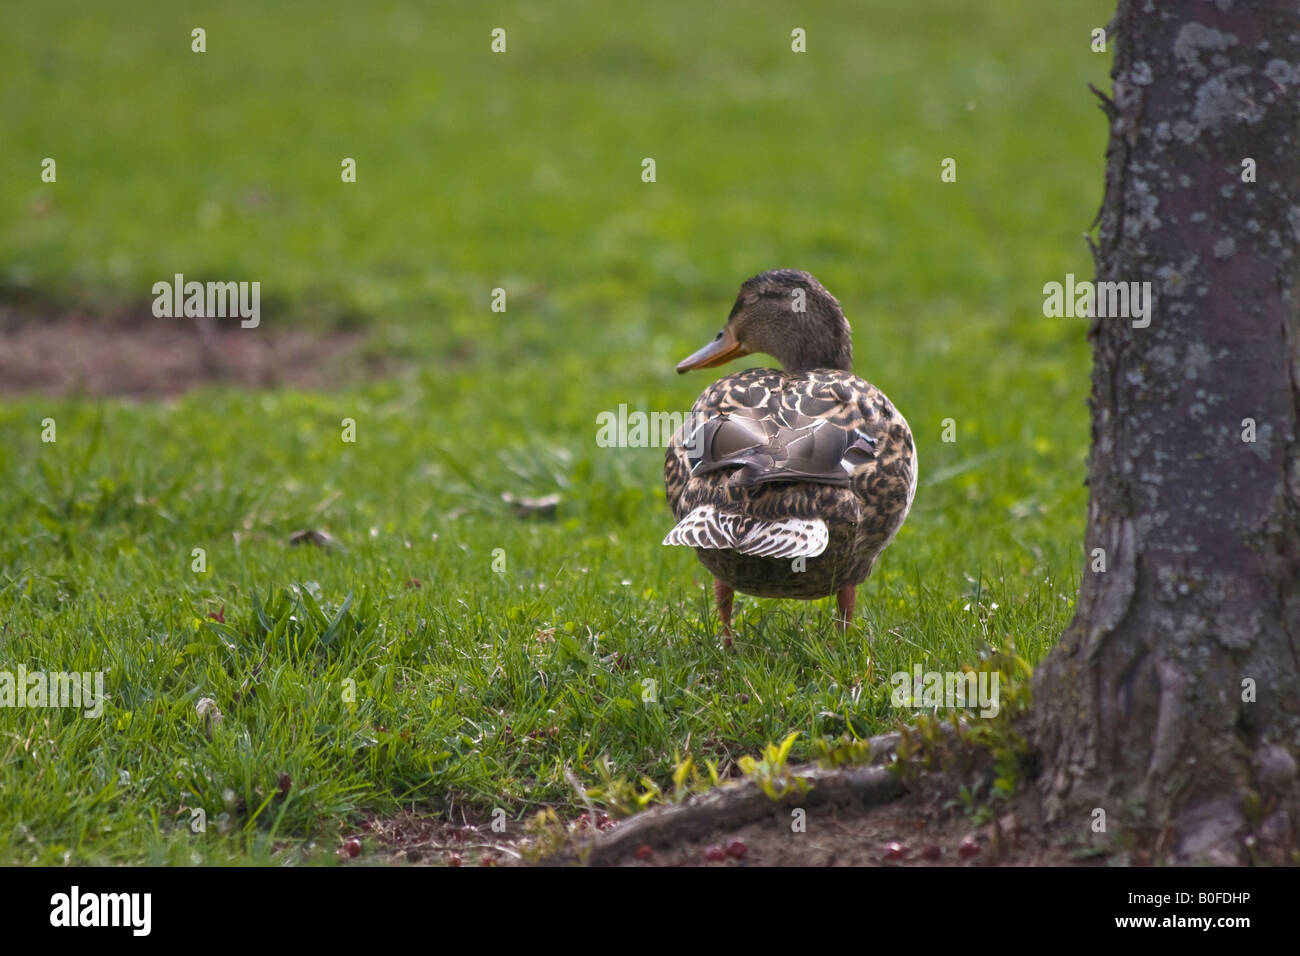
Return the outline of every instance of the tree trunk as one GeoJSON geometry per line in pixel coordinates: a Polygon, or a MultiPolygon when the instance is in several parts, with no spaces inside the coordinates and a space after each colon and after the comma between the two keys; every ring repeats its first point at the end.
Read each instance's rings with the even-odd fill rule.
{"type": "Polygon", "coordinates": [[[1296,298],[1300,245],[1300,7],[1296,0],[1121,0],[1113,25],[1113,101],[1103,99],[1111,131],[1096,261],[1098,281],[1150,282],[1155,301],[1148,327],[1094,313],[1088,332],[1094,353],[1086,560],[1075,619],[1035,677],[1033,732],[1044,770],[1039,780],[1049,815],[1090,833],[1095,807],[1104,810],[1109,835],[1125,834],[1142,862],[1296,861],[1300,814],[1297,773],[1300,750],[1300,314],[1296,298]]]}

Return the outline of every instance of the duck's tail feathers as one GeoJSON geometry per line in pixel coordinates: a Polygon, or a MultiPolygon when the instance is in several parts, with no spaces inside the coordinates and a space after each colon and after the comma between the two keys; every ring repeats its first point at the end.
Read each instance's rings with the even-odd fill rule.
{"type": "Polygon", "coordinates": [[[663,545],[737,551],[742,554],[775,558],[816,557],[824,552],[830,539],[825,521],[793,518],[767,521],[719,511],[711,505],[703,505],[694,509],[680,521],[664,539],[663,545]]]}

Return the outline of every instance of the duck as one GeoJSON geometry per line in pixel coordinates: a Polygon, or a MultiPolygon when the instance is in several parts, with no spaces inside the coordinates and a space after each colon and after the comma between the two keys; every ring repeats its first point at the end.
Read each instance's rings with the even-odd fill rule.
{"type": "Polygon", "coordinates": [[[691,547],[714,579],[714,596],[726,646],[732,643],[732,615],[735,592],[758,597],[812,600],[836,595],[838,624],[846,631],[853,617],[857,590],[903,525],[915,496],[918,475],[915,443],[907,421],[881,390],[853,373],[852,330],[837,299],[811,273],[790,268],[763,272],[743,282],[722,331],[676,366],[678,374],[716,367],[757,352],[776,358],[781,368],[750,368],[722,377],[701,393],[665,449],[665,493],[676,523],[663,540],[665,546],[691,547]]]}

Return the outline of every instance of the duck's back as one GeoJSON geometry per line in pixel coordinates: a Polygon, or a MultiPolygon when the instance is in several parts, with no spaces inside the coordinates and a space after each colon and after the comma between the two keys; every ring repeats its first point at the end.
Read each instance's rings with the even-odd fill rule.
{"type": "Polygon", "coordinates": [[[727,548],[696,548],[701,561],[720,579],[740,591],[761,596],[822,597],[844,584],[859,584],[870,572],[873,562],[903,524],[915,493],[917,471],[914,444],[908,424],[879,389],[848,371],[825,369],[794,373],[768,369],[749,369],[718,380],[698,398],[692,409],[692,419],[674,438],[666,452],[665,479],[668,502],[679,522],[698,509],[763,522],[824,522],[828,535],[823,552],[800,561],[743,554],[727,548]],[[724,414],[787,422],[803,419],[821,420],[862,437],[858,444],[870,453],[858,456],[847,483],[835,484],[814,481],[780,480],[751,485],[732,480],[735,467],[693,474],[685,441],[694,424],[724,414]]]}

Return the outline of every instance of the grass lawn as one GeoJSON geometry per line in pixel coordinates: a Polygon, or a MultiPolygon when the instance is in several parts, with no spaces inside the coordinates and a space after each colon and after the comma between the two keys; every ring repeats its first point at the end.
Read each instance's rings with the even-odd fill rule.
{"type": "Polygon", "coordinates": [[[914,715],[891,706],[889,674],[912,666],[951,671],[1009,643],[1037,662],[1069,621],[1082,562],[1088,371],[1084,321],[1042,317],[1042,284],[1092,268],[1081,236],[1100,200],[1105,128],[1085,84],[1104,80],[1110,57],[1089,51],[1089,32],[1109,18],[1108,3],[826,2],[807,8],[772,2],[626,5],[612,19],[583,4],[229,3],[199,15],[160,3],[93,4],[52,1],[0,13],[0,306],[151,316],[152,283],[171,278],[260,281],[263,333],[289,327],[364,329],[371,353],[401,360],[401,373],[321,392],[206,385],[167,402],[23,394],[0,400],[0,671],[105,671],[106,705],[98,720],[65,709],[0,707],[0,863],[334,861],[340,835],[400,809],[481,820],[499,806],[515,829],[539,807],[581,811],[564,768],[591,785],[608,772],[668,787],[678,758],[733,762],[797,730],[796,759],[820,736],[879,733],[914,715]],[[831,604],[740,599],[737,646],[722,651],[704,572],[690,552],[659,546],[669,527],[659,448],[599,448],[596,419],[603,410],[684,411],[714,376],[672,368],[719,329],[743,278],[774,267],[808,268],[840,299],[854,327],[856,371],[888,393],[915,430],[922,476],[911,518],[859,594],[859,620],[846,636],[831,626],[831,604]],[[561,495],[555,520],[521,520],[501,495],[561,495]],[[336,547],[292,546],[299,529],[328,531],[336,547]],[[206,730],[195,708],[211,697],[224,717],[206,730]],[[492,28],[507,29],[507,53],[489,52],[492,28]],[[790,52],[792,28],[806,29],[808,53],[790,52]],[[357,160],[357,183],[340,182],[343,157],[357,160]],[[206,29],[207,53],[190,52],[192,28],[206,29]],[[957,182],[940,182],[943,158],[957,159],[957,182]],[[57,182],[41,183],[42,158],[57,160],[57,182]],[[506,289],[507,312],[491,311],[492,289],[506,289]],[[642,182],[643,158],[656,159],[656,182],[642,182]],[[192,809],[206,812],[206,832],[191,832],[192,809]]]}

